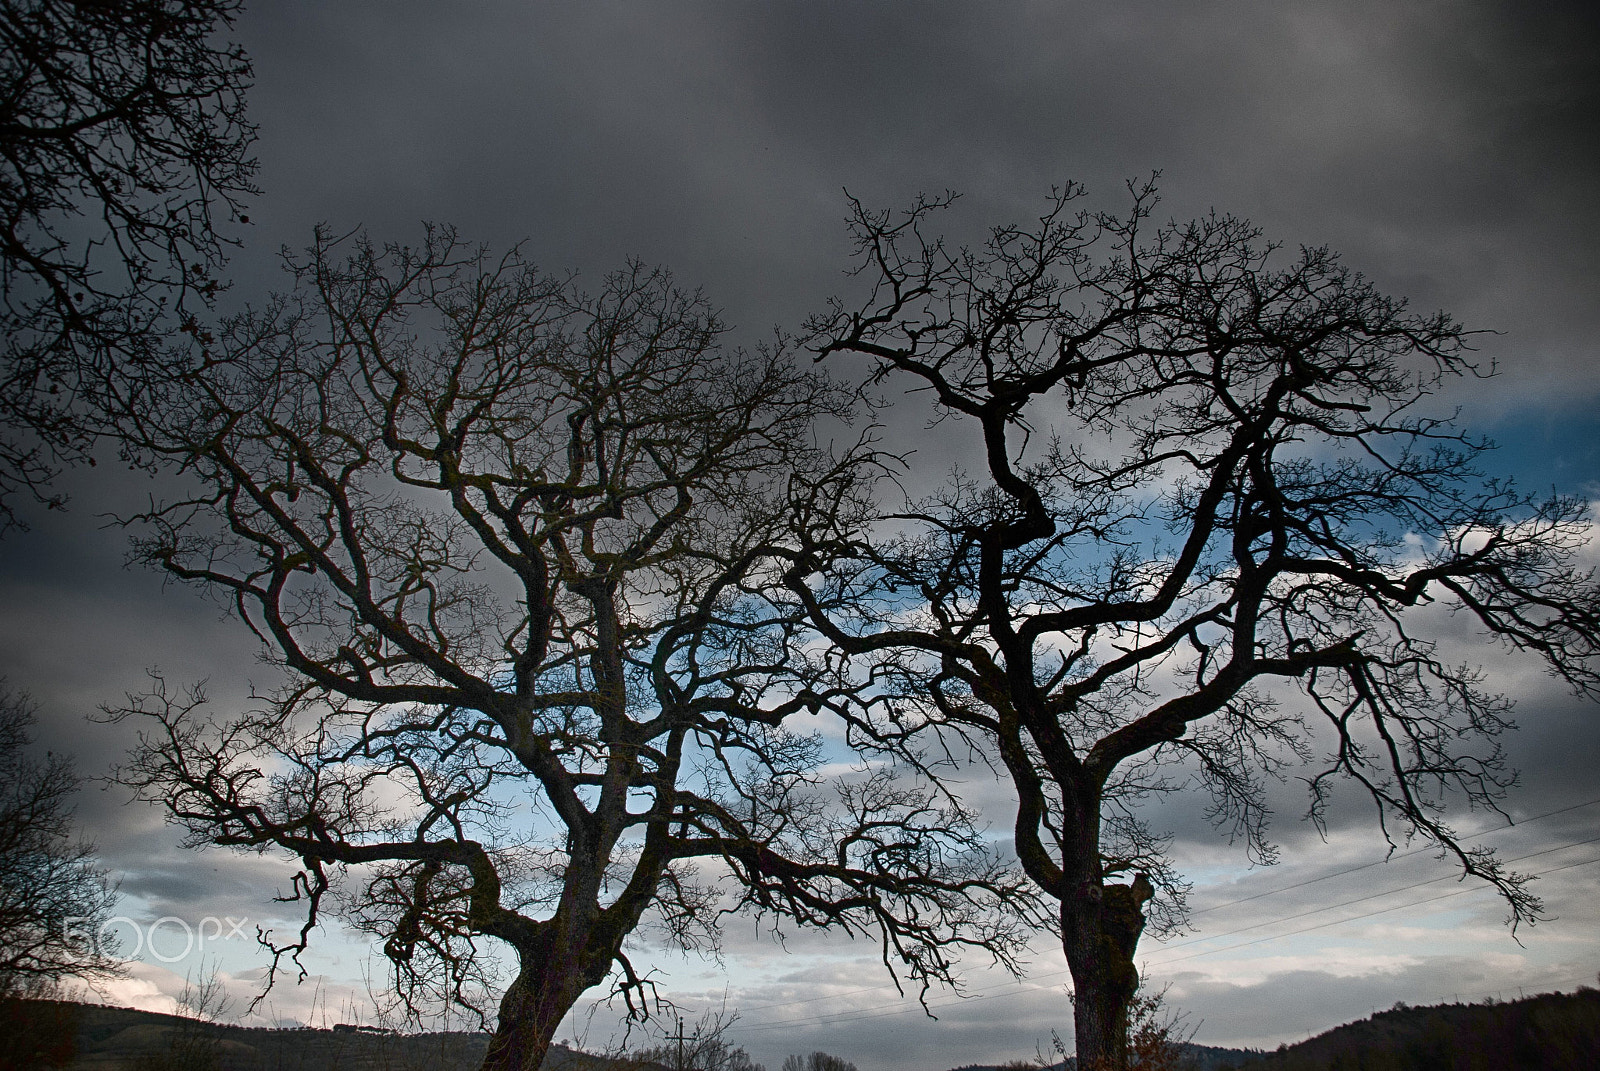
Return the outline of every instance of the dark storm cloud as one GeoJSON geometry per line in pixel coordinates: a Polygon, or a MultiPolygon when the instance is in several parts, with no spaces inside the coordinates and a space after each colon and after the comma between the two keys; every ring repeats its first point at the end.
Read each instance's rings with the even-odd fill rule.
{"type": "Polygon", "coordinates": [[[282,860],[259,856],[233,856],[217,851],[170,856],[151,855],[155,865],[143,866],[129,860],[120,891],[142,903],[146,915],[152,918],[168,916],[189,920],[211,917],[253,918],[259,923],[267,910],[274,918],[293,918],[292,911],[270,901],[270,894],[290,894],[295,867],[282,860]]]}
{"type": "Polygon", "coordinates": [[[1580,357],[1573,319],[1593,324],[1595,207],[1586,193],[1595,167],[1595,60],[1568,46],[1595,25],[1583,8],[1179,5],[921,5],[915,18],[895,5],[675,5],[537,8],[384,6],[279,7],[255,11],[247,25],[262,74],[254,103],[264,129],[267,246],[301,241],[309,219],[409,236],[420,218],[458,221],[472,237],[502,243],[527,237],[542,263],[598,271],[630,253],[669,262],[753,330],[796,322],[841,284],[843,186],[875,204],[901,205],[919,190],[959,189],[967,197],[951,228],[972,237],[986,224],[1028,217],[1053,183],[1086,179],[1102,204],[1117,205],[1120,181],[1164,169],[1169,209],[1182,216],[1215,207],[1253,217],[1286,242],[1330,243],[1423,306],[1450,305],[1477,323],[1513,331],[1518,358],[1549,378],[1580,357]]]}
{"type": "MultiPolygon", "coordinates": [[[[530,257],[551,271],[579,270],[591,281],[632,254],[667,265],[726,311],[742,344],[800,321],[849,286],[844,188],[883,208],[950,188],[965,195],[944,218],[956,242],[977,242],[990,224],[1032,219],[1052,185],[1082,179],[1096,208],[1121,209],[1123,180],[1163,172],[1164,212],[1184,219],[1212,208],[1253,218],[1274,240],[1330,245],[1388,290],[1504,333],[1480,341],[1507,374],[1454,392],[1469,420],[1519,447],[1507,464],[1579,491],[1595,487],[1593,339],[1600,337],[1600,201],[1593,196],[1600,160],[1599,12],[1587,4],[792,3],[408,4],[255,4],[237,29],[258,70],[251,111],[261,126],[262,196],[234,267],[233,301],[256,301],[283,282],[276,250],[305,245],[315,223],[416,242],[422,220],[448,222],[500,249],[525,238],[530,257]]],[[[76,752],[86,773],[103,773],[130,742],[130,727],[86,726],[83,715],[143,683],[144,668],[158,664],[178,683],[209,677],[221,713],[264,679],[251,638],[190,591],[122,570],[123,533],[98,527],[97,514],[148,494],[143,478],[101,470],[74,478],[75,510],[0,544],[0,669],[43,704],[42,743],[76,752]]],[[[1175,998],[1208,1025],[1202,1040],[1261,1039],[1323,1028],[1481,969],[1481,960],[1419,953],[1412,965],[1278,973],[1241,984],[1200,970],[1181,975],[1175,998]]],[[[1052,989],[955,1007],[936,1025],[915,1018],[797,1026],[781,1040],[748,1044],[770,1062],[814,1046],[886,1069],[1027,1056],[1064,999],[1052,989]]],[[[1206,824],[1199,794],[1153,814],[1201,883],[1197,910],[1381,855],[1369,808],[1349,793],[1334,800],[1327,843],[1303,821],[1303,785],[1274,789],[1282,869],[1235,876],[1240,854],[1206,824]]],[[[250,889],[276,888],[271,861],[182,852],[158,814],[93,787],[79,804],[85,827],[140,901],[183,916],[219,902],[244,915],[250,889]]],[[[1485,663],[1522,702],[1510,757],[1525,773],[1509,809],[1522,818],[1589,798],[1600,747],[1592,710],[1465,632],[1447,634],[1452,655],[1485,663]]],[[[921,445],[916,461],[936,479],[960,456],[960,435],[928,443],[919,398],[886,416],[895,445],[921,445]]],[[[782,945],[738,927],[726,947],[767,977],[771,1001],[793,1000],[813,980],[784,980],[782,945]]],[[[858,985],[882,981],[870,951],[807,935],[787,947],[858,985]]],[[[1574,928],[1544,927],[1546,947],[1591,940],[1579,903],[1593,867],[1546,879],[1574,928]]],[[[1577,840],[1588,811],[1492,838],[1508,855],[1577,840]]],[[[1363,874],[1264,900],[1285,915],[1333,902],[1363,874]]],[[[1508,985],[1570,984],[1547,959],[1505,966],[1508,985]]],[[[1006,832],[1006,786],[975,777],[967,790],[1006,832]]],[[[1511,954],[1487,898],[1485,957],[1511,954]]],[[[1252,917],[1197,915],[1203,937],[1252,917]]]]}
{"type": "Polygon", "coordinates": [[[77,814],[106,862],[114,868],[135,868],[154,854],[172,851],[177,835],[153,809],[129,805],[126,791],[99,781],[134,743],[136,727],[89,721],[129,691],[142,691],[150,682],[146,671],[161,671],[179,689],[202,682],[224,709],[248,693],[251,682],[269,683],[274,677],[256,662],[258,643],[217,604],[148,571],[124,569],[126,532],[108,525],[108,512],[133,510],[162,488],[144,476],[110,465],[73,474],[67,483],[73,497],[71,510],[33,518],[31,532],[11,534],[0,548],[0,596],[8,610],[0,617],[0,673],[31,693],[40,707],[39,745],[73,756],[80,774],[91,779],[77,800],[77,814]]]}

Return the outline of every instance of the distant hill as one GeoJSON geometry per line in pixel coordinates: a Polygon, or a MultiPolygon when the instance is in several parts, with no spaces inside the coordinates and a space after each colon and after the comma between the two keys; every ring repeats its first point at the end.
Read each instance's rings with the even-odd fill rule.
{"type": "MultiPolygon", "coordinates": [[[[1270,1053],[1186,1044],[1187,1071],[1600,1071],[1600,991],[1583,988],[1572,994],[1550,993],[1505,1003],[1476,1005],[1400,1006],[1270,1053]]],[[[974,1065],[952,1071],[1020,1071],[1019,1066],[974,1065]]],[[[1073,1071],[1076,1062],[1070,1059],[1040,1071],[1073,1071]]]]}
{"type": "MultiPolygon", "coordinates": [[[[1181,1046],[1184,1060],[1184,1071],[1232,1071],[1236,1068],[1248,1068],[1252,1071],[1257,1071],[1265,1054],[1257,1051],[1186,1043],[1181,1046]]],[[[951,1071],[1022,1071],[1023,1062],[1015,1062],[1007,1065],[968,1065],[951,1071]]],[[[1076,1063],[1075,1058],[1069,1057],[1064,1061],[1036,1069],[1036,1071],[1075,1071],[1076,1063]]]]}
{"type": "Polygon", "coordinates": [[[1452,1004],[1423,1007],[1398,1006],[1239,1065],[1251,1071],[1594,1071],[1600,1067],[1600,991],[1584,988],[1573,994],[1544,994],[1512,1002],[1477,1005],[1452,1004]]]}
{"type": "MultiPolygon", "coordinates": [[[[176,1016],[68,1002],[0,1000],[0,1071],[25,1071],[45,1067],[79,1071],[474,1071],[481,1062],[489,1038],[483,1033],[388,1034],[357,1029],[264,1029],[206,1024],[176,1016]]],[[[1186,1046],[1189,1071],[1595,1071],[1600,1068],[1600,992],[1586,988],[1572,994],[1545,994],[1507,1003],[1395,1008],[1270,1053],[1196,1045],[1186,1046]]],[[[553,1047],[544,1071],[621,1071],[618,1063],[558,1045],[553,1047]]],[[[1017,1066],[972,1065],[954,1071],[1019,1071],[1017,1066]]],[[[1073,1071],[1070,1060],[1045,1071],[1073,1071]]],[[[666,1071],[654,1066],[632,1071],[666,1071]]]]}
{"type": "MultiPolygon", "coordinates": [[[[350,1026],[334,1029],[267,1029],[208,1024],[176,1016],[128,1009],[52,1001],[0,1001],[0,1071],[29,1071],[36,1067],[59,1067],[67,1071],[341,1071],[476,1071],[488,1045],[488,1034],[463,1032],[411,1034],[388,1033],[350,1026]],[[70,1033],[77,1045],[62,1048],[62,1036],[70,1033]]],[[[613,1062],[556,1044],[546,1062],[546,1071],[612,1071],[613,1062]]]]}
{"type": "MultiPolygon", "coordinates": [[[[405,1034],[349,1025],[328,1029],[267,1029],[205,1023],[173,1015],[72,1002],[0,999],[0,1071],[34,1071],[47,1068],[63,1071],[477,1071],[490,1039],[482,1032],[440,1032],[405,1034]]],[[[543,1071],[667,1071],[658,1064],[615,1061],[554,1044],[547,1057],[543,1071]]]]}
{"type": "MultiPolygon", "coordinates": [[[[471,1071],[479,1066],[487,1046],[487,1035],[476,1033],[387,1034],[355,1030],[265,1029],[203,1023],[181,1017],[121,1008],[52,1001],[9,1001],[0,1018],[0,1034],[12,1035],[0,1042],[0,1071],[23,1070],[32,1067],[61,1067],[70,1071],[320,1071],[471,1071]],[[75,1052],[63,1065],[38,1052],[15,1051],[70,1030],[76,1042],[75,1052]]],[[[574,1071],[592,1071],[566,1059],[574,1071]]]]}

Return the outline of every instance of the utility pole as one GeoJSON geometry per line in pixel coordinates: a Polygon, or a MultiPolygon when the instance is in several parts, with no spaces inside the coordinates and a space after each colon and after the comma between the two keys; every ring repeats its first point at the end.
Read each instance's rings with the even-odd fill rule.
{"type": "Polygon", "coordinates": [[[677,1031],[675,1035],[670,1035],[669,1040],[675,1039],[677,1043],[677,1055],[675,1071],[686,1071],[684,1060],[684,1051],[683,1046],[686,1039],[684,1032],[682,1015],[677,1015],[677,1031]]]}

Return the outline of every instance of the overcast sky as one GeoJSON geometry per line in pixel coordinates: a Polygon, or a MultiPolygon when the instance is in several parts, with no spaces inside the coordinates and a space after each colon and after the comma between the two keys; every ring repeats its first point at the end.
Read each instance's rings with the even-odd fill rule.
{"type": "MultiPolygon", "coordinates": [[[[1160,171],[1164,214],[1183,219],[1213,209],[1250,218],[1285,245],[1325,245],[1422,311],[1444,308],[1475,329],[1501,374],[1454,390],[1465,425],[1504,444],[1494,467],[1541,487],[1600,498],[1600,362],[1597,11],[1581,3],[805,3],[470,4],[258,3],[235,34],[255,61],[262,189],[233,270],[236,298],[257,299],[278,284],[276,250],[305,244],[315,223],[413,242],[428,219],[501,249],[518,241],[540,266],[595,276],[635,255],[705,288],[743,341],[800,321],[849,284],[844,190],[884,208],[947,189],[963,194],[946,223],[957,237],[1036,216],[1053,184],[1085,181],[1094,207],[1122,208],[1124,182],[1160,171]]],[[[1492,894],[1460,884],[1426,851],[1350,872],[1384,855],[1368,812],[1338,807],[1326,843],[1298,819],[1304,798],[1286,787],[1277,824],[1282,865],[1253,870],[1189,808],[1164,812],[1194,890],[1192,933],[1142,950],[1146,971],[1209,1043],[1277,1046],[1388,1006],[1593,984],[1600,958],[1600,843],[1600,741],[1600,718],[1540,674],[1446,623],[1448,650],[1488,666],[1521,706],[1511,754],[1525,772],[1509,808],[1520,824],[1483,838],[1535,873],[1553,919],[1511,939],[1492,894]]],[[[96,515],[148,492],[140,477],[107,466],[74,479],[74,508],[0,544],[0,670],[42,704],[42,744],[75,752],[85,773],[103,774],[128,743],[126,731],[83,720],[158,665],[176,680],[207,678],[220,702],[244,693],[255,668],[251,641],[211,603],[122,567],[122,534],[100,528],[96,515]]],[[[743,1016],[733,1038],[772,1068],[789,1052],[827,1049],[871,1071],[923,1071],[1027,1057],[1070,1019],[1059,950],[1041,948],[1023,984],[972,966],[968,1001],[936,994],[937,1022],[894,993],[870,949],[798,935],[785,948],[735,925],[721,965],[641,951],[689,1008],[722,998],[743,1016]]],[[[130,917],[274,919],[284,871],[276,861],[185,851],[155,812],[126,805],[122,790],[90,788],[79,815],[123,883],[130,917]]],[[[330,932],[314,984],[276,993],[270,1015],[334,1021],[364,986],[364,948],[330,932]]],[[[114,998],[164,1008],[193,960],[163,966],[148,953],[114,998]]],[[[230,980],[245,994],[255,961],[244,940],[214,943],[230,980]]],[[[1005,826],[1003,787],[972,784],[1005,826]]],[[[1461,815],[1461,830],[1490,829],[1496,816],[1461,815]]],[[[603,1042],[612,1022],[600,1013],[590,1039],[603,1042]]]]}

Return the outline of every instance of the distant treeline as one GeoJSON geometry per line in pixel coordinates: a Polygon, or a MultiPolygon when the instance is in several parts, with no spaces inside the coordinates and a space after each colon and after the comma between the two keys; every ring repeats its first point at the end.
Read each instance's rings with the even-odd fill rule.
{"type": "Polygon", "coordinates": [[[1600,1066],[1600,991],[1584,986],[1573,994],[1549,993],[1505,1003],[1459,1004],[1407,1008],[1404,1004],[1236,1066],[1254,1071],[1593,1071],[1600,1066]]]}
{"type": "MultiPolygon", "coordinates": [[[[60,1001],[0,999],[0,1071],[315,1071],[475,1071],[482,1062],[489,1035],[481,1033],[437,1033],[409,1035],[351,1030],[253,1028],[209,1023],[173,1015],[60,1001]]],[[[595,1071],[579,1053],[553,1046],[550,1071],[595,1071]]]]}
{"type": "MultiPolygon", "coordinates": [[[[1184,1071],[1597,1071],[1600,1067],[1600,991],[1582,986],[1575,994],[1545,993],[1513,1002],[1409,1007],[1403,1004],[1272,1053],[1193,1044],[1182,1044],[1173,1066],[1184,1071]]],[[[1026,1071],[1030,1064],[1019,1061],[1003,1065],[971,1065],[954,1071],[1026,1071]]],[[[1047,1067],[1034,1066],[1035,1071],[1075,1071],[1075,1061],[1070,1057],[1047,1067]]]]}
{"type": "MultiPolygon", "coordinates": [[[[10,999],[0,1001],[0,1071],[58,1068],[68,1071],[361,1071],[470,1071],[481,1063],[488,1035],[469,1033],[406,1034],[307,1029],[274,1030],[207,1024],[170,1015],[66,1002],[10,999]]],[[[1600,992],[1585,986],[1573,994],[1543,994],[1511,1002],[1408,1007],[1403,1004],[1271,1053],[1184,1045],[1185,1071],[1593,1071],[1600,1066],[1600,992]]],[[[639,1066],[554,1046],[544,1071],[612,1071],[639,1066]]],[[[1021,1064],[998,1067],[974,1066],[956,1071],[1024,1071],[1021,1064]]],[[[1038,1071],[1073,1071],[1070,1059],[1038,1071]]]]}

